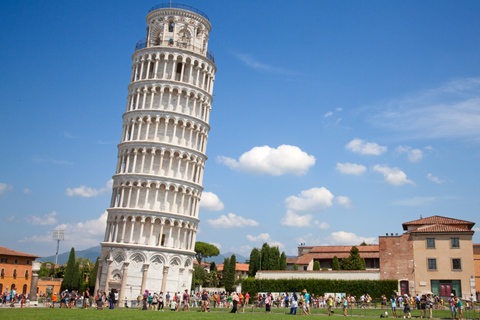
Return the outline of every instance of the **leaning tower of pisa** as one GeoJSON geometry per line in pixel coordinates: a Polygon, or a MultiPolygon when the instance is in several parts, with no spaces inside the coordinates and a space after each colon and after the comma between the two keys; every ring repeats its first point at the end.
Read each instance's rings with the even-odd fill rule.
{"type": "Polygon", "coordinates": [[[196,234],[199,221],[198,214],[206,156],[205,152],[209,129],[209,119],[216,68],[213,55],[208,49],[208,41],[211,25],[208,16],[201,11],[188,6],[176,4],[162,4],[151,8],[146,18],[148,35],[137,43],[132,58],[132,70],[128,93],[126,110],[123,116],[123,127],[121,141],[118,147],[118,161],[113,181],[112,201],[109,208],[104,242],[102,242],[101,262],[97,275],[96,289],[107,291],[118,289],[121,298],[134,299],[145,291],[181,292],[191,288],[196,234]]]}

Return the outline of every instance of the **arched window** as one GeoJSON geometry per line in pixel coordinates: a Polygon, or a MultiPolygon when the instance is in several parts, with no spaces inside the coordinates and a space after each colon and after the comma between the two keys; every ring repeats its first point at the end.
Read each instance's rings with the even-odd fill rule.
{"type": "Polygon", "coordinates": [[[168,26],[169,30],[169,32],[173,32],[174,31],[174,27],[175,25],[173,21],[172,20],[169,24],[169,28],[168,26]]]}
{"type": "Polygon", "coordinates": [[[3,268],[2,267],[1,272],[0,274],[2,279],[4,278],[5,274],[5,269],[3,268]]]}
{"type": "Polygon", "coordinates": [[[27,284],[24,284],[22,292],[24,294],[28,293],[27,292],[27,284]]]}
{"type": "Polygon", "coordinates": [[[13,278],[16,279],[17,275],[17,271],[15,268],[13,271],[13,278]]]}
{"type": "Polygon", "coordinates": [[[27,270],[29,269],[25,270],[25,279],[28,279],[29,275],[29,270],[27,270]]]}
{"type": "Polygon", "coordinates": [[[3,285],[4,284],[0,283],[0,292],[3,293],[3,285]]]}

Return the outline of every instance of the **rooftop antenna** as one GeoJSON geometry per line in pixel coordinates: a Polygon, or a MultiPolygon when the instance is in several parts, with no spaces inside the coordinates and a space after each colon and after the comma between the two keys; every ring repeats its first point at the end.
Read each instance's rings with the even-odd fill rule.
{"type": "Polygon", "coordinates": [[[420,215],[420,219],[422,219],[423,218],[421,213],[420,215]]]}
{"type": "Polygon", "coordinates": [[[55,265],[57,264],[59,248],[59,244],[61,240],[64,240],[64,230],[55,229],[53,232],[53,239],[57,241],[57,246],[55,258],[55,265]]]}

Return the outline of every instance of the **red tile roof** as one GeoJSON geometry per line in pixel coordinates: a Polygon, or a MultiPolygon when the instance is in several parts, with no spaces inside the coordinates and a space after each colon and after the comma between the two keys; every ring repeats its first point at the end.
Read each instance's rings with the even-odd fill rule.
{"type": "Polygon", "coordinates": [[[416,220],[408,222],[402,224],[404,230],[407,230],[409,226],[414,226],[419,225],[417,226],[426,225],[437,225],[435,224],[444,225],[454,225],[458,226],[462,225],[468,227],[466,228],[471,229],[475,224],[474,222],[463,220],[450,218],[436,215],[436,216],[429,217],[416,220]]]}
{"type": "Polygon", "coordinates": [[[448,225],[437,224],[433,225],[428,225],[419,227],[410,231],[413,233],[438,233],[442,232],[446,233],[451,232],[457,233],[458,232],[469,233],[473,233],[473,231],[469,229],[456,227],[454,226],[448,225]]]}
{"type": "Polygon", "coordinates": [[[13,256],[25,257],[36,258],[40,258],[40,256],[38,256],[30,254],[17,251],[9,249],[4,247],[0,247],[0,255],[13,256]]]}
{"type": "MultiPolygon", "coordinates": [[[[349,254],[353,246],[316,246],[312,248],[312,250],[308,253],[343,253],[345,252],[349,254]]],[[[379,246],[377,245],[372,245],[370,246],[356,246],[359,250],[359,252],[379,252],[379,246]]]]}
{"type": "MultiPolygon", "coordinates": [[[[236,271],[249,271],[249,264],[236,263],[236,271]]],[[[224,264],[219,264],[218,266],[217,264],[217,269],[219,272],[223,271],[224,264]]]]}

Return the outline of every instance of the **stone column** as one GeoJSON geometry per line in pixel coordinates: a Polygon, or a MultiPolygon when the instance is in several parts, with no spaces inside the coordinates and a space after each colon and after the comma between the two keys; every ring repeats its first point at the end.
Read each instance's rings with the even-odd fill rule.
{"type": "Polygon", "coordinates": [[[144,264],[143,267],[142,283],[141,286],[140,294],[143,295],[146,289],[147,274],[148,272],[149,264],[144,264]]]}
{"type": "Polygon", "coordinates": [[[30,301],[37,301],[36,294],[37,294],[38,280],[38,276],[37,271],[39,271],[41,267],[41,262],[39,261],[33,261],[32,264],[32,269],[31,282],[29,296],[30,301]]]}
{"type": "Polygon", "coordinates": [[[107,261],[108,266],[107,267],[107,272],[105,286],[104,292],[108,294],[109,288],[109,281],[111,277],[112,265],[113,259],[109,258],[107,261]]]}
{"type": "Polygon", "coordinates": [[[121,306],[122,306],[124,301],[125,295],[126,285],[128,274],[128,272],[129,262],[124,262],[123,265],[123,273],[121,286],[119,300],[118,305],[121,306]]]}
{"type": "Polygon", "coordinates": [[[162,285],[161,290],[165,295],[166,289],[166,288],[168,273],[169,268],[168,266],[164,266],[162,281],[162,285]]]}

